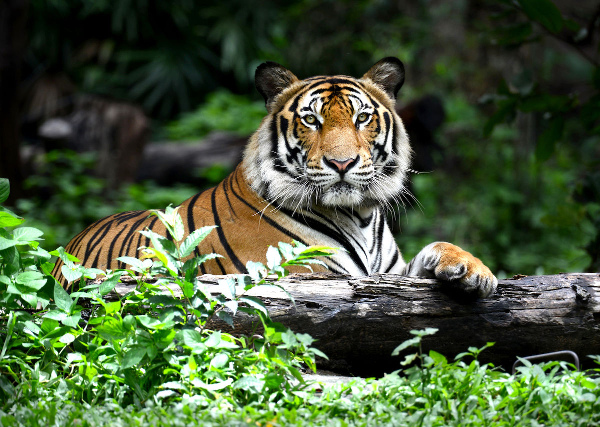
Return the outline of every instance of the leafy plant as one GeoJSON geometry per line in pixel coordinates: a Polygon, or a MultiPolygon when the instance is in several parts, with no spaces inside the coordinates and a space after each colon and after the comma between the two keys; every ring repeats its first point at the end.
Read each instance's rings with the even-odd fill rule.
{"type": "MultiPolygon", "coordinates": [[[[270,319],[262,301],[246,294],[252,287],[265,284],[266,274],[285,275],[290,265],[309,265],[316,261],[311,257],[329,254],[327,248],[309,248],[282,244],[279,249],[269,248],[269,267],[254,263],[248,265],[252,276],[239,276],[233,281],[225,280],[220,284],[224,294],[212,295],[196,276],[200,263],[218,256],[214,254],[191,256],[196,247],[214,227],[205,227],[184,238],[182,222],[177,209],[154,212],[165,225],[172,240],[147,230],[141,232],[149,238],[153,245],[144,249],[146,259],[119,258],[131,266],[127,270],[108,273],[106,279],[88,284],[84,280],[106,274],[98,269],[84,268],[61,248],[50,253],[40,251],[37,245],[41,232],[22,227],[11,232],[1,229],[0,289],[2,297],[0,315],[7,322],[0,330],[3,345],[0,360],[0,395],[7,405],[30,399],[59,394],[65,398],[95,404],[106,399],[113,399],[121,404],[189,398],[206,405],[218,396],[236,405],[252,402],[276,400],[286,394],[306,387],[299,370],[303,362],[315,370],[314,356],[326,357],[311,346],[313,339],[307,335],[293,333],[270,319]],[[215,315],[231,324],[237,310],[259,315],[265,330],[264,337],[235,337],[224,332],[207,330],[208,322],[215,315]],[[49,273],[53,265],[47,262],[52,253],[64,261],[62,273],[73,284],[79,283],[79,289],[69,295],[49,273]],[[137,275],[137,289],[116,300],[106,298],[124,274],[137,275]],[[175,290],[180,290],[183,298],[176,297],[175,290]],[[159,274],[158,281],[149,280],[159,274]],[[21,245],[26,249],[14,252],[21,245]],[[241,293],[235,286],[243,286],[241,293]]],[[[21,220],[10,213],[0,216],[3,225],[17,225],[21,220]]],[[[7,183],[4,179],[0,186],[0,195],[8,194],[7,183]]]]}

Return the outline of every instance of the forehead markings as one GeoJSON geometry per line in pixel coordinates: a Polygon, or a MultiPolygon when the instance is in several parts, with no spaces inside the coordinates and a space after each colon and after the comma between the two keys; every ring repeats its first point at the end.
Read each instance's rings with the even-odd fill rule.
{"type": "MultiPolygon", "coordinates": [[[[305,99],[307,96],[313,98],[309,103],[309,107],[314,111],[314,103],[320,100],[324,103],[329,102],[333,96],[342,91],[347,98],[354,97],[359,103],[361,108],[368,107],[369,102],[374,109],[378,109],[380,105],[371,95],[363,84],[358,81],[343,77],[330,77],[316,76],[316,77],[305,79],[306,82],[314,82],[302,90],[296,96],[288,109],[291,112],[296,112],[301,99],[305,99]],[[324,99],[324,97],[318,97],[321,93],[330,92],[332,93],[324,99]],[[363,102],[361,95],[367,98],[368,103],[363,102]],[[307,94],[307,93],[312,90],[311,94],[307,94]]],[[[351,107],[354,111],[354,102],[351,107]]],[[[306,107],[301,110],[305,111],[306,107]]]]}

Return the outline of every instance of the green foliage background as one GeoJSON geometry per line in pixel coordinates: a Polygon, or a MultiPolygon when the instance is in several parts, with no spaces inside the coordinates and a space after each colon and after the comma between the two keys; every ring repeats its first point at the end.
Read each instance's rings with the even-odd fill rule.
{"type": "MultiPolygon", "coordinates": [[[[27,59],[30,82],[46,76],[68,80],[76,91],[106,95],[139,103],[153,120],[156,137],[175,139],[197,138],[217,128],[246,134],[256,127],[262,116],[259,96],[252,87],[254,68],[264,60],[277,60],[302,77],[318,74],[340,73],[359,76],[374,62],[387,54],[400,57],[407,67],[407,78],[398,100],[403,105],[427,93],[441,97],[448,117],[436,140],[441,146],[433,172],[412,176],[413,189],[418,201],[400,210],[396,219],[401,230],[397,240],[407,259],[432,240],[448,240],[461,245],[483,259],[500,276],[600,269],[600,79],[595,2],[586,1],[557,8],[550,0],[454,1],[417,0],[412,2],[311,0],[252,2],[238,0],[208,3],[185,0],[162,2],[131,0],[120,2],[96,1],[31,0],[31,36],[27,59]]],[[[180,187],[177,192],[142,183],[108,195],[100,183],[86,177],[81,167],[86,161],[74,158],[66,167],[48,171],[45,176],[29,178],[32,198],[19,201],[18,209],[36,226],[44,229],[50,244],[63,244],[86,224],[100,216],[124,209],[152,208],[180,202],[200,189],[180,187]],[[40,197],[44,189],[51,189],[52,198],[40,197]]]]}

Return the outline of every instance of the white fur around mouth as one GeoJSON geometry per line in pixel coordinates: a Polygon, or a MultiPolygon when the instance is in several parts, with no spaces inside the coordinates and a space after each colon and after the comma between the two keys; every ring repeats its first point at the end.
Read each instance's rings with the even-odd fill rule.
{"type": "Polygon", "coordinates": [[[320,198],[321,203],[326,206],[355,206],[360,204],[364,200],[363,194],[358,188],[344,181],[340,181],[330,186],[324,190],[320,198]]]}

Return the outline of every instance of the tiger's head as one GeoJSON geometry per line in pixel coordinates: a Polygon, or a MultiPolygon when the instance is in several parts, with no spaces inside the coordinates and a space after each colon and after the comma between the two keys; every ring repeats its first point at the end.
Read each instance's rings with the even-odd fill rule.
{"type": "Polygon", "coordinates": [[[404,184],[411,157],[411,151],[404,126],[394,107],[396,95],[404,81],[404,66],[398,59],[390,57],[380,61],[359,79],[346,76],[319,76],[301,80],[281,65],[271,62],[264,63],[257,68],[255,79],[257,89],[265,99],[268,114],[250,140],[245,152],[243,165],[248,182],[257,193],[275,206],[293,209],[310,209],[317,206],[333,208],[340,207],[357,209],[379,205],[389,205],[391,200],[398,200],[406,192],[404,184]]]}

